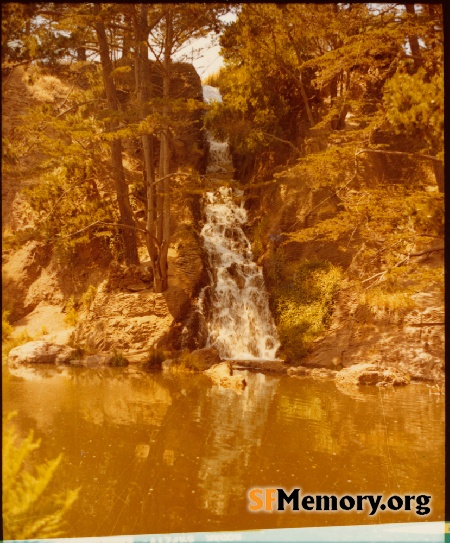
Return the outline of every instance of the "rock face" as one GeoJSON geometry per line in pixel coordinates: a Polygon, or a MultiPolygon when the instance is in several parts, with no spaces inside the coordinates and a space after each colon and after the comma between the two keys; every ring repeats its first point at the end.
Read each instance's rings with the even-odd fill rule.
{"type": "Polygon", "coordinates": [[[374,364],[356,364],[348,368],[343,369],[336,374],[336,384],[344,386],[357,386],[372,385],[383,386],[387,385],[396,386],[403,386],[409,384],[410,380],[410,376],[403,371],[396,368],[381,368],[374,364]]]}
{"type": "Polygon", "coordinates": [[[215,385],[220,386],[226,388],[230,388],[237,391],[245,389],[246,383],[245,378],[241,375],[233,375],[233,371],[230,364],[231,363],[223,362],[213,366],[209,369],[203,372],[210,377],[215,385]]]}
{"type": "Polygon", "coordinates": [[[116,263],[111,264],[108,275],[98,289],[88,312],[78,327],[74,337],[76,341],[101,351],[109,351],[115,348],[121,351],[145,351],[152,346],[174,350],[181,349],[182,331],[189,317],[195,297],[201,288],[204,270],[201,248],[190,224],[195,220],[188,206],[182,213],[173,213],[177,217],[169,253],[169,288],[163,293],[154,293],[152,286],[152,275],[147,263],[144,267],[129,267],[121,266],[116,263]]]}
{"type": "Polygon", "coordinates": [[[397,368],[409,374],[413,380],[444,382],[444,310],[442,293],[437,289],[430,289],[412,296],[417,307],[404,313],[400,318],[382,311],[377,315],[367,316],[358,302],[356,294],[342,290],[338,297],[330,328],[326,337],[317,343],[313,351],[302,363],[332,368],[351,366],[362,361],[369,363],[379,362],[383,367],[397,368]]]}
{"type": "MultiPolygon", "coordinates": [[[[2,279],[3,301],[3,307],[12,308],[11,315],[12,321],[18,320],[34,310],[43,297],[42,292],[39,294],[35,287],[38,283],[44,269],[48,265],[50,258],[50,252],[40,243],[32,241],[25,244],[10,254],[3,254],[2,279]]],[[[55,299],[55,289],[52,289],[52,294],[48,293],[50,298],[55,299]]],[[[62,296],[55,301],[62,301],[62,296]]]]}
{"type": "Polygon", "coordinates": [[[205,368],[209,368],[214,365],[220,364],[221,360],[220,356],[217,350],[213,348],[204,348],[202,349],[198,349],[189,354],[191,357],[195,357],[205,368]]]}
{"type": "Polygon", "coordinates": [[[50,364],[69,363],[75,356],[75,350],[65,345],[53,344],[43,340],[39,340],[29,342],[23,345],[16,347],[10,351],[8,358],[8,363],[13,367],[17,367],[26,364],[50,364]]]}
{"type": "Polygon", "coordinates": [[[110,351],[114,348],[121,351],[138,350],[144,350],[157,343],[167,332],[175,321],[169,310],[164,294],[156,294],[152,292],[124,292],[120,291],[112,292],[107,291],[107,282],[105,281],[98,290],[89,312],[75,333],[75,341],[101,351],[110,351]]]}

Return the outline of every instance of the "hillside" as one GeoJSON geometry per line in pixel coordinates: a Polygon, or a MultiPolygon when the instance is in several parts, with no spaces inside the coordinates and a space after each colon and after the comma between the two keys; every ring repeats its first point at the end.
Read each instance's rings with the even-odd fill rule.
{"type": "MultiPolygon", "coordinates": [[[[109,45],[103,34],[109,23],[106,14],[101,25],[84,12],[103,53],[93,62],[78,56],[68,64],[43,51],[44,60],[14,64],[12,52],[4,65],[3,100],[4,181],[3,186],[3,308],[18,337],[30,338],[45,334],[49,340],[68,342],[87,351],[120,351],[136,361],[151,349],[162,348],[173,353],[205,347],[211,308],[207,298],[200,315],[198,298],[215,273],[200,234],[205,220],[202,197],[216,182],[207,172],[208,148],[204,127],[231,146],[235,181],[223,176],[222,183],[243,189],[248,222],[242,227],[251,242],[254,260],[262,267],[281,347],[277,356],[289,364],[341,368],[363,361],[407,369],[416,380],[443,380],[444,307],[443,302],[443,199],[442,48],[439,10],[431,7],[396,13],[394,6],[383,15],[393,19],[384,38],[377,14],[363,6],[339,10],[249,5],[243,7],[236,21],[225,28],[220,39],[226,66],[214,77],[224,101],[204,104],[199,77],[190,64],[174,63],[168,50],[164,61],[149,62],[138,46],[108,65],[109,45]],[[317,39],[285,23],[288,18],[324,22],[317,39]],[[419,60],[409,57],[402,43],[417,46],[409,28],[423,41],[419,60]],[[362,35],[354,25],[346,26],[352,17],[370,30],[362,35]],[[339,33],[326,25],[335,20],[339,33]],[[266,29],[277,28],[276,39],[266,29]]],[[[67,25],[71,7],[62,7],[56,23],[67,25]]],[[[73,55],[70,41],[64,50],[73,55]]]]}

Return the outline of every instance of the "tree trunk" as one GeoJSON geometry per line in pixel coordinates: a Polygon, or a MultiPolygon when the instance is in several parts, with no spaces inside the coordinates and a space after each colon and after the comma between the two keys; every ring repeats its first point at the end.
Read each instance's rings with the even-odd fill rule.
{"type": "MultiPolygon", "coordinates": [[[[130,53],[131,44],[130,33],[126,31],[125,30],[123,35],[122,42],[122,57],[120,58],[124,59],[129,57],[130,53]]],[[[125,14],[124,19],[124,23],[126,28],[130,28],[131,26],[131,20],[129,16],[125,14]]]]}
{"type": "MultiPolygon", "coordinates": [[[[118,138],[111,142],[111,151],[112,173],[115,184],[116,191],[121,223],[129,227],[121,229],[125,259],[127,264],[139,264],[136,237],[135,224],[133,218],[129,197],[128,186],[126,182],[122,159],[122,141],[118,138]]],[[[100,4],[94,4],[94,14],[96,17],[95,27],[98,39],[103,79],[108,106],[113,114],[110,123],[110,130],[113,131],[118,128],[118,123],[119,103],[113,79],[111,78],[112,66],[111,58],[104,25],[99,17],[100,11],[100,4]]]]}
{"type": "Polygon", "coordinates": [[[77,53],[77,60],[80,61],[85,61],[87,60],[86,53],[86,48],[83,47],[79,47],[76,49],[77,53]]]}
{"type": "Polygon", "coordinates": [[[159,189],[163,194],[162,210],[161,239],[160,266],[162,281],[162,289],[166,290],[168,286],[168,254],[170,231],[170,153],[169,108],[171,73],[171,58],[173,43],[173,33],[172,10],[168,9],[165,17],[166,21],[165,41],[164,48],[163,83],[163,127],[161,133],[160,166],[159,173],[159,189]]]}
{"type": "MultiPolygon", "coordinates": [[[[155,208],[156,204],[155,183],[154,154],[154,139],[153,134],[143,134],[141,138],[143,149],[146,186],[146,195],[147,199],[146,206],[146,244],[153,271],[154,279],[154,288],[155,292],[161,292],[162,283],[160,267],[160,243],[157,237],[155,229],[155,208]]],[[[139,11],[139,16],[134,16],[133,20],[134,24],[136,41],[136,58],[135,67],[136,73],[137,95],[140,108],[141,120],[145,119],[149,113],[149,108],[148,103],[150,99],[150,70],[148,60],[148,48],[146,41],[148,34],[148,4],[142,4],[138,7],[139,11]]]]}
{"type": "Polygon", "coordinates": [[[281,4],[281,6],[283,17],[286,23],[287,35],[290,42],[294,50],[298,63],[298,72],[299,70],[298,80],[300,91],[304,104],[307,115],[311,129],[315,124],[303,82],[302,78],[301,67],[303,63],[300,52],[299,51],[292,36],[292,33],[287,19],[288,19],[286,10],[288,6],[281,4]]]}
{"type": "MultiPolygon", "coordinates": [[[[416,34],[410,34],[408,37],[409,44],[410,46],[414,64],[414,70],[415,72],[423,65],[423,61],[421,57],[421,53],[418,38],[416,34]]],[[[414,20],[416,17],[415,8],[415,4],[405,4],[407,14],[414,20]]]]}

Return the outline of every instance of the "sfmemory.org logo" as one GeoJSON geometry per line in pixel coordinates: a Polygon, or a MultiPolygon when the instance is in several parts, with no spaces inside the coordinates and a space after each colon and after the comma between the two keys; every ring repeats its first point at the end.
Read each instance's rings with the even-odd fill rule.
{"type": "Polygon", "coordinates": [[[321,512],[326,511],[368,511],[370,516],[377,514],[380,510],[401,511],[413,511],[419,516],[428,515],[431,511],[430,502],[432,497],[424,494],[416,495],[392,495],[385,501],[382,495],[346,495],[342,496],[330,495],[301,495],[301,488],[295,488],[287,493],[283,488],[266,487],[262,488],[253,488],[248,491],[249,502],[248,507],[251,512],[262,512],[285,511],[286,506],[293,511],[321,512]]]}

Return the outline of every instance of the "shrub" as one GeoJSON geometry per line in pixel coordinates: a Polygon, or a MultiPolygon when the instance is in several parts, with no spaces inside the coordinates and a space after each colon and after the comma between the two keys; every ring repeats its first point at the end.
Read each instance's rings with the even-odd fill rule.
{"type": "Polygon", "coordinates": [[[252,251],[255,258],[259,257],[263,254],[265,246],[265,240],[267,239],[267,235],[269,224],[269,215],[265,215],[257,224],[254,230],[253,236],[252,251]]]}
{"type": "Polygon", "coordinates": [[[332,312],[333,302],[337,293],[342,275],[341,270],[327,261],[315,260],[306,260],[290,263],[285,262],[282,252],[278,251],[275,256],[275,261],[272,273],[272,280],[275,285],[273,293],[277,327],[283,353],[289,361],[294,363],[306,355],[313,341],[326,330],[330,323],[332,312]]]}
{"type": "Polygon", "coordinates": [[[113,352],[113,357],[109,365],[113,367],[125,367],[129,365],[129,362],[127,358],[121,352],[114,349],[113,352]]]}
{"type": "Polygon", "coordinates": [[[203,79],[202,82],[203,85],[207,85],[215,87],[219,87],[221,82],[221,70],[219,70],[215,72],[211,74],[210,74],[203,79]]]}
{"type": "Polygon", "coordinates": [[[10,311],[3,310],[2,313],[2,341],[4,341],[9,338],[14,328],[9,322],[8,318],[9,318],[10,311]]]}
{"type": "Polygon", "coordinates": [[[205,365],[201,357],[196,354],[192,353],[186,350],[177,358],[173,368],[174,371],[185,372],[196,372],[205,370],[205,365]]]}
{"type": "Polygon", "coordinates": [[[161,370],[163,361],[166,359],[166,353],[162,350],[155,347],[150,348],[148,356],[142,367],[146,370],[152,371],[161,370]]]}
{"type": "Polygon", "coordinates": [[[3,342],[2,351],[3,356],[7,356],[12,349],[20,345],[33,341],[34,337],[30,336],[27,330],[25,330],[18,335],[14,337],[10,337],[10,338],[3,342]]]}
{"type": "Polygon", "coordinates": [[[85,310],[89,310],[92,303],[95,298],[96,292],[97,292],[97,288],[92,285],[90,285],[87,290],[81,297],[81,303],[82,303],[85,310]]]}
{"type": "Polygon", "coordinates": [[[75,303],[74,298],[72,295],[66,303],[65,308],[65,309],[67,313],[65,318],[64,319],[65,323],[69,326],[75,326],[78,322],[79,318],[79,314],[75,308],[75,303]]]}

